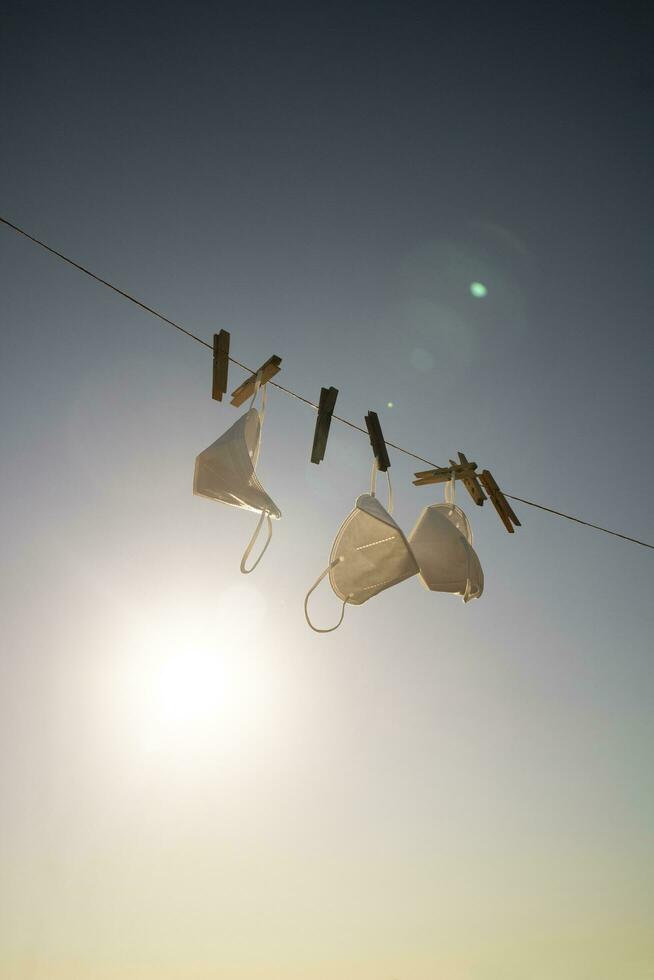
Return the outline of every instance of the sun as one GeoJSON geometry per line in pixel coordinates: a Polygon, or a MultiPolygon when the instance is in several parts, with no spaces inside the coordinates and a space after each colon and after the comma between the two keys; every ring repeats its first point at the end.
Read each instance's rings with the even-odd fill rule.
{"type": "Polygon", "coordinates": [[[231,742],[254,728],[265,714],[271,689],[269,671],[261,654],[263,649],[259,628],[266,607],[261,594],[249,584],[228,588],[219,599],[204,596],[182,604],[175,602],[151,609],[146,617],[141,615],[131,644],[133,648],[127,679],[128,713],[142,751],[149,753],[195,751],[216,748],[226,741],[231,742]]]}
{"type": "Polygon", "coordinates": [[[162,725],[177,726],[188,726],[195,723],[205,723],[214,713],[225,709],[225,697],[233,696],[234,678],[227,675],[224,660],[210,649],[193,649],[174,652],[158,663],[149,682],[150,709],[158,718],[162,725]]]}

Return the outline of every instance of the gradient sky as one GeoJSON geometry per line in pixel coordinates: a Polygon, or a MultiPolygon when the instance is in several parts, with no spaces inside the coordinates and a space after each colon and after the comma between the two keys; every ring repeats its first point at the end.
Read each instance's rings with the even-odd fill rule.
{"type": "MultiPolygon", "coordinates": [[[[654,974],[654,684],[651,551],[518,504],[523,527],[510,538],[491,509],[464,500],[487,581],[484,597],[467,605],[408,581],[348,613],[339,633],[316,636],[303,623],[303,594],[326,564],[333,535],[369,479],[370,449],[365,436],[333,424],[324,464],[309,464],[314,414],[282,393],[270,391],[259,475],[283,513],[266,557],[251,578],[239,575],[239,559],[257,518],[191,496],[193,460],[239,413],[210,399],[211,354],[11,232],[0,227],[2,644],[0,664],[0,974],[10,980],[649,980],[654,974]]],[[[338,411],[357,421],[377,409],[387,438],[443,464],[459,449],[492,471],[507,491],[653,541],[651,431],[654,120],[654,17],[651,4],[194,3],[41,5],[10,0],[0,10],[0,212],[206,338],[227,327],[234,356],[254,366],[276,352],[285,359],[280,381],[316,400],[322,385],[339,387],[338,411]],[[488,286],[484,299],[469,294],[474,280],[488,286]]],[[[412,460],[391,453],[397,517],[406,531],[441,489],[411,487],[412,460]]],[[[325,622],[336,614],[337,603],[326,588],[314,607],[325,622]]]]}

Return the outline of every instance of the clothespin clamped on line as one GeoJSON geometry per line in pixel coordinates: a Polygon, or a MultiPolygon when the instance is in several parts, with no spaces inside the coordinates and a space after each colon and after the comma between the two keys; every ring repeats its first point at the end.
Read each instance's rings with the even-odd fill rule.
{"type": "Polygon", "coordinates": [[[477,475],[477,463],[469,461],[463,453],[459,452],[459,464],[450,459],[450,467],[441,467],[415,473],[414,485],[419,486],[431,484],[444,483],[454,478],[462,481],[476,505],[482,506],[485,500],[489,498],[508,532],[514,534],[514,526],[522,525],[489,471],[485,470],[477,475]],[[488,497],[484,492],[485,488],[488,497]]]}
{"type": "Polygon", "coordinates": [[[322,387],[321,391],[315,428],[311,458],[312,463],[319,464],[324,458],[331,420],[339,390],[333,387],[327,388],[322,387]]]}
{"type": "Polygon", "coordinates": [[[212,388],[212,398],[221,402],[223,396],[227,390],[227,386],[229,359],[230,333],[222,328],[219,334],[214,334],[213,343],[213,365],[212,388]]]}
{"type": "Polygon", "coordinates": [[[503,494],[497,485],[492,475],[488,470],[484,470],[480,475],[480,479],[490,498],[499,516],[509,533],[514,533],[514,529],[513,525],[521,526],[521,523],[517,517],[503,494]]]}
{"type": "Polygon", "coordinates": [[[262,385],[269,381],[272,377],[278,373],[281,368],[282,358],[274,354],[253,374],[232,392],[231,405],[238,407],[250,397],[254,394],[257,378],[260,374],[260,384],[262,385]]]}
{"type": "Polygon", "coordinates": [[[377,413],[370,411],[365,417],[366,427],[367,427],[373,452],[377,461],[379,472],[386,472],[390,466],[390,463],[385,442],[379,421],[377,413]]]}
{"type": "Polygon", "coordinates": [[[450,467],[441,467],[430,470],[415,473],[414,485],[418,486],[436,483],[444,483],[449,481],[453,475],[464,483],[473,500],[478,506],[482,506],[486,497],[479,483],[476,472],[477,463],[468,461],[465,455],[459,452],[459,464],[450,459],[450,467]]]}
{"type": "Polygon", "coordinates": [[[458,469],[459,473],[458,478],[461,479],[473,500],[478,506],[482,506],[486,497],[480,485],[475,471],[477,464],[469,462],[463,453],[458,452],[459,460],[459,465],[450,459],[450,465],[458,469]]]}

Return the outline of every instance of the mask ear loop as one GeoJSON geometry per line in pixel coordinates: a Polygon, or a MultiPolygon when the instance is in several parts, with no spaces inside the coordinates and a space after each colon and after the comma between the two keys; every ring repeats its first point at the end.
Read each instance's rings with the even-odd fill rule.
{"type": "MultiPolygon", "coordinates": [[[[262,371],[260,369],[256,375],[255,379],[254,390],[250,403],[250,410],[253,406],[261,386],[262,371]]],[[[265,388],[265,384],[263,387],[265,388]]]]}
{"type": "MultiPolygon", "coordinates": [[[[240,571],[244,574],[249,574],[257,567],[270,543],[272,535],[272,522],[270,516],[266,511],[262,511],[261,516],[240,563],[240,571]],[[264,519],[268,521],[268,534],[267,539],[259,555],[254,563],[250,568],[246,568],[246,563],[254,546],[263,525],[264,519]]],[[[262,428],[265,415],[267,396],[267,389],[265,384],[261,385],[262,373],[260,369],[256,375],[254,391],[250,404],[250,410],[254,407],[254,403],[260,390],[262,394],[261,405],[259,411],[259,433],[255,450],[252,457],[252,464],[255,471],[258,464],[262,428]]]]}
{"type": "MultiPolygon", "coordinates": [[[[388,470],[386,470],[386,475],[388,483],[388,491],[386,511],[392,515],[394,506],[394,500],[392,487],[390,479],[390,475],[388,470]]],[[[370,490],[371,496],[376,497],[376,481],[378,469],[378,463],[376,457],[373,461],[371,475],[371,488],[370,490]]]]}
{"type": "Polygon", "coordinates": [[[258,410],[259,414],[259,435],[256,447],[252,458],[253,468],[256,472],[258,462],[261,438],[261,433],[265,416],[267,397],[267,384],[261,385],[262,370],[257,372],[254,391],[250,404],[250,409],[254,408],[254,403],[261,388],[261,408],[258,410]]]}
{"type": "Polygon", "coordinates": [[[244,574],[249,574],[256,568],[264,554],[271,540],[272,534],[272,521],[269,514],[265,511],[262,511],[260,519],[249,543],[243,555],[240,565],[240,571],[244,574]],[[268,537],[258,557],[254,563],[250,568],[246,568],[246,563],[257,539],[265,518],[267,518],[268,524],[268,537]]]}
{"type": "MultiPolygon", "coordinates": [[[[463,602],[466,603],[475,597],[472,591],[472,582],[470,573],[471,569],[471,548],[467,548],[467,560],[466,583],[465,589],[462,595],[463,602]]],[[[453,471],[451,479],[445,486],[445,499],[448,505],[454,510],[455,505],[456,483],[454,472],[453,471]]],[[[467,532],[465,537],[470,547],[472,544],[472,536],[468,521],[466,518],[467,532]]]]}
{"type": "Polygon", "coordinates": [[[390,475],[387,469],[386,473],[388,485],[387,510],[389,514],[393,515],[394,503],[394,499],[392,487],[390,479],[390,475]]]}
{"type": "MultiPolygon", "coordinates": [[[[453,470],[450,480],[444,485],[444,494],[445,502],[450,508],[450,515],[455,509],[456,481],[454,472],[453,470]]],[[[466,603],[472,598],[472,583],[470,575],[470,569],[471,561],[470,552],[468,549],[467,554],[467,570],[465,591],[462,594],[463,602],[466,603]]]]}
{"type": "Polygon", "coordinates": [[[455,505],[456,485],[455,473],[453,471],[451,478],[445,485],[444,492],[445,502],[453,509],[455,505]]]}
{"type": "MultiPolygon", "coordinates": [[[[454,470],[452,470],[452,475],[445,485],[445,502],[450,509],[450,514],[454,514],[454,502],[456,498],[456,478],[454,474],[454,470]]],[[[463,601],[468,602],[472,597],[472,582],[470,578],[470,552],[468,549],[467,556],[466,586],[463,595],[463,601]]],[[[470,540],[468,544],[472,543],[470,540]]]]}
{"type": "Polygon", "coordinates": [[[308,602],[311,595],[321,582],[325,576],[329,573],[334,566],[344,559],[339,557],[330,562],[328,566],[321,574],[313,585],[309,590],[304,601],[304,612],[307,623],[312,630],[319,633],[326,633],[334,631],[341,625],[344,617],[344,610],[349,598],[343,599],[340,617],[338,621],[334,626],[327,628],[321,628],[317,627],[311,622],[308,611],[308,602]]]}

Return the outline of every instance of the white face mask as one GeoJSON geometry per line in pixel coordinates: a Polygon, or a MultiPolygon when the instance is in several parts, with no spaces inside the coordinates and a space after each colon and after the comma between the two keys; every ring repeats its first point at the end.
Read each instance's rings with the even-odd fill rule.
{"type": "Polygon", "coordinates": [[[466,515],[454,502],[454,479],[445,488],[446,503],[428,506],[424,509],[409,537],[409,542],[419,566],[421,580],[426,589],[462,595],[464,602],[482,595],[484,582],[483,573],[479,560],[472,546],[472,532],[466,515]]]}
{"type": "Polygon", "coordinates": [[[371,491],[358,497],[354,508],[339,529],[332,548],[329,565],[309,591],[305,599],[305,615],[309,626],[317,632],[331,632],[342,623],[346,603],[361,604],[370,598],[417,573],[418,567],[406,538],[392,516],[392,493],[389,480],[388,510],[384,508],[375,496],[377,466],[375,461],[372,472],[371,491]],[[309,596],[328,573],[333,591],[343,602],[340,619],[336,625],[327,629],[319,629],[310,622],[307,608],[309,596]]]}
{"type": "Polygon", "coordinates": [[[261,517],[241,562],[241,572],[250,573],[260,561],[273,535],[271,519],[281,519],[281,512],[263,488],[256,474],[266,402],[266,385],[262,387],[261,410],[253,407],[259,388],[258,380],[249,410],[243,415],[221,436],[196,458],[193,487],[193,493],[232,506],[259,513],[261,517]],[[265,518],[268,524],[268,537],[263,549],[253,566],[248,569],[245,565],[265,518]]]}

